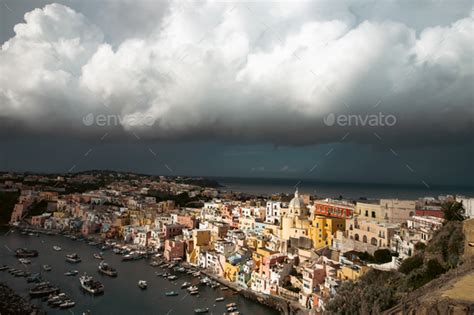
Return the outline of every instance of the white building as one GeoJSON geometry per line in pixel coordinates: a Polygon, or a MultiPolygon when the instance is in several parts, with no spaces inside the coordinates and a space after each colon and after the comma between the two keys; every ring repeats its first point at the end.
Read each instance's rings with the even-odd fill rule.
{"type": "Polygon", "coordinates": [[[265,222],[274,224],[279,222],[281,214],[281,202],[277,201],[267,201],[266,205],[265,222]]]}

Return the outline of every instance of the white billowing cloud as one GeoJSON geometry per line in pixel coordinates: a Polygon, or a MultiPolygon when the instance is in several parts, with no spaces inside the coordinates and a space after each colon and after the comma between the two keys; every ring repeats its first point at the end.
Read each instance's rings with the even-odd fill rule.
{"type": "MultiPolygon", "coordinates": [[[[214,138],[287,144],[303,144],[339,141],[347,132],[351,132],[353,140],[362,141],[363,136],[374,134],[371,128],[327,126],[322,121],[329,113],[367,115],[381,112],[397,116],[397,125],[382,130],[388,139],[424,139],[428,141],[448,141],[447,136],[460,141],[473,129],[472,83],[473,75],[474,36],[472,30],[473,15],[467,10],[464,16],[442,24],[419,27],[391,16],[379,6],[380,16],[356,16],[353,3],[338,2],[336,10],[305,2],[291,4],[265,3],[258,4],[206,2],[192,5],[171,4],[153,32],[147,37],[131,37],[116,45],[108,43],[101,31],[83,15],[63,5],[53,4],[25,14],[26,23],[15,26],[15,36],[3,44],[0,54],[0,119],[18,121],[28,129],[53,131],[59,126],[63,126],[72,133],[88,133],[92,129],[84,127],[82,117],[90,113],[114,113],[122,118],[120,127],[127,131],[139,133],[144,137],[173,139],[214,138]],[[136,123],[135,117],[147,117],[147,124],[136,123]],[[156,122],[149,127],[150,118],[156,122]]],[[[402,12],[411,10],[398,7],[393,16],[403,16],[402,12]]],[[[442,16],[442,8],[435,7],[438,12],[442,16]]]]}

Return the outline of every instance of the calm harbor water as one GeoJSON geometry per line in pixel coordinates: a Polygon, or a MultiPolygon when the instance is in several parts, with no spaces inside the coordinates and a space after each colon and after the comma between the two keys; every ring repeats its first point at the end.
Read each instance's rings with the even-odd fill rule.
{"type": "MultiPolygon", "coordinates": [[[[60,236],[39,235],[39,237],[23,235],[16,231],[5,235],[5,230],[0,230],[0,265],[7,264],[16,268],[26,269],[32,273],[41,272],[44,279],[58,286],[76,302],[76,306],[69,310],[63,310],[50,308],[40,299],[33,299],[34,303],[43,305],[48,314],[81,314],[88,309],[93,314],[157,314],[170,315],[193,314],[195,308],[209,307],[209,314],[224,314],[226,303],[237,302],[239,311],[243,314],[265,315],[278,314],[278,312],[238,295],[234,295],[232,290],[223,291],[219,288],[213,289],[206,286],[200,286],[200,296],[191,296],[180,286],[185,281],[197,284],[199,280],[185,273],[174,272],[179,278],[173,282],[156,276],[154,272],[163,272],[162,268],[149,266],[149,261],[145,260],[122,262],[120,256],[115,254],[111,251],[104,251],[105,261],[118,270],[118,278],[112,278],[99,274],[97,270],[99,260],[93,258],[93,254],[99,252],[97,248],[82,241],[76,241],[60,236]],[[63,276],[65,272],[73,269],[79,270],[79,275],[85,272],[93,276],[105,285],[105,294],[96,297],[83,293],[79,286],[78,276],[72,277],[63,276]],[[14,250],[20,247],[39,250],[39,257],[29,259],[33,262],[25,267],[14,256],[14,250]],[[70,264],[65,261],[65,255],[76,251],[83,261],[76,264],[70,264]],[[148,284],[148,290],[140,290],[137,285],[138,280],[146,280],[148,284]],[[164,296],[166,291],[178,291],[180,295],[171,297],[164,296]],[[44,264],[52,265],[52,271],[46,272],[40,267],[44,264]],[[226,299],[222,302],[215,302],[215,298],[222,296],[226,299]],[[60,246],[62,251],[52,250],[54,245],[60,246]]],[[[25,278],[17,278],[4,271],[0,271],[0,281],[5,282],[21,295],[27,297],[27,292],[34,284],[28,284],[25,278]]]]}

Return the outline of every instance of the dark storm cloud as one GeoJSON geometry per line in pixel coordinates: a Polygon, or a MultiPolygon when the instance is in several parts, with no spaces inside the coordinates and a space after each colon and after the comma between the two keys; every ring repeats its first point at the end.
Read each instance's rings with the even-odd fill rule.
{"type": "Polygon", "coordinates": [[[1,128],[4,134],[18,132],[68,135],[98,141],[106,132],[124,140],[138,137],[144,141],[163,140],[200,140],[213,139],[237,143],[271,143],[277,145],[306,145],[339,142],[372,143],[401,146],[470,143],[473,129],[472,61],[473,49],[472,15],[468,1],[441,2],[354,2],[242,3],[168,3],[119,1],[89,2],[66,2],[32,10],[25,15],[25,22],[16,25],[12,37],[3,44],[0,54],[0,118],[6,122],[1,128]]]}

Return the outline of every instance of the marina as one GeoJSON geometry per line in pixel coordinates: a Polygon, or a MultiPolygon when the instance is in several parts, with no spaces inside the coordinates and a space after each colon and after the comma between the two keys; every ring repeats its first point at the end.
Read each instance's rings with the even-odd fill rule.
{"type": "Polygon", "coordinates": [[[103,244],[89,245],[87,241],[68,236],[40,234],[37,238],[16,231],[5,236],[2,232],[0,238],[0,259],[2,263],[0,275],[0,281],[7,283],[10,287],[23,296],[27,296],[30,290],[47,281],[52,287],[41,287],[33,293],[40,295],[49,290],[55,295],[65,293],[56,299],[54,304],[48,304],[49,293],[41,298],[34,298],[32,302],[40,305],[50,314],[64,314],[67,307],[77,315],[88,311],[92,314],[168,314],[190,314],[199,313],[228,314],[229,312],[224,302],[219,302],[223,296],[227,303],[235,303],[240,314],[275,315],[279,312],[235,294],[233,290],[224,290],[199,283],[201,274],[198,270],[182,270],[179,264],[159,262],[160,266],[150,267],[151,260],[142,258],[127,262],[122,262],[123,255],[127,253],[126,249],[121,250],[121,254],[114,253],[113,248],[104,250],[103,255],[105,261],[119,273],[120,277],[112,277],[99,272],[97,259],[92,255],[100,250],[103,244]],[[103,294],[93,295],[82,290],[78,274],[83,275],[85,272],[104,285],[103,294]],[[26,248],[37,251],[37,257],[28,257],[32,264],[22,265],[14,255],[17,248],[26,248]],[[75,252],[82,259],[81,263],[74,265],[75,270],[71,270],[71,264],[65,261],[64,251],[68,253],[75,252]],[[139,279],[147,282],[147,290],[142,290],[137,287],[139,279]],[[12,268],[23,277],[15,277],[9,272],[12,268]],[[42,265],[50,265],[53,271],[45,272],[42,265]],[[33,276],[41,279],[40,283],[33,281],[27,283],[27,279],[35,280],[33,276]],[[62,251],[51,250],[53,245],[62,247],[62,251]],[[172,281],[168,280],[169,276],[178,278],[172,281]],[[199,272],[196,276],[191,275],[199,272]],[[155,272],[162,275],[157,276],[155,272]]]}

